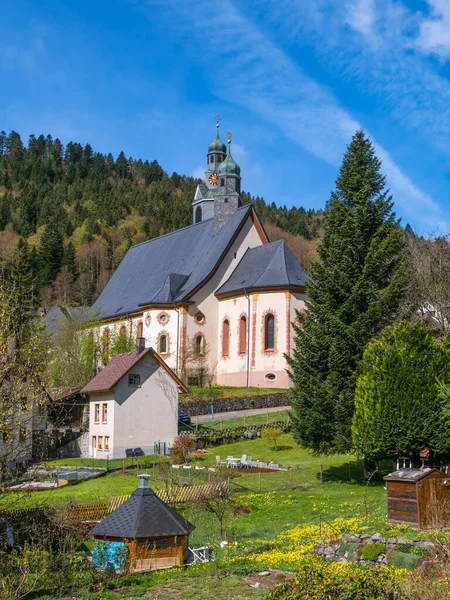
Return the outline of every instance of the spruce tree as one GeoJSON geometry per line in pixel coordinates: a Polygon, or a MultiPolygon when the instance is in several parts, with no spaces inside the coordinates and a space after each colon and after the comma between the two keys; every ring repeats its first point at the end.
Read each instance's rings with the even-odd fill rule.
{"type": "Polygon", "coordinates": [[[63,263],[64,254],[63,237],[56,223],[54,222],[48,224],[44,233],[43,233],[38,253],[39,271],[39,286],[43,288],[51,284],[55,279],[57,274],[63,263]]]}
{"type": "Polygon", "coordinates": [[[392,210],[392,198],[385,186],[385,178],[381,172],[381,162],[376,156],[371,140],[361,130],[356,132],[345,154],[336,183],[336,188],[326,206],[323,238],[318,251],[319,259],[311,270],[311,280],[307,286],[308,310],[305,315],[299,315],[295,328],[295,349],[289,366],[294,383],[292,399],[294,437],[300,444],[316,453],[328,453],[348,451],[351,447],[351,425],[354,409],[354,395],[361,357],[366,343],[384,327],[395,320],[401,307],[407,284],[404,235],[392,210]]]}

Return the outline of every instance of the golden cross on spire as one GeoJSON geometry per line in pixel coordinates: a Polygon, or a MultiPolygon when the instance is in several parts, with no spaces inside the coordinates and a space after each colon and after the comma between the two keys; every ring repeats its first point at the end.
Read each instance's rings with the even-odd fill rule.
{"type": "Polygon", "coordinates": [[[216,116],[214,118],[216,122],[216,128],[220,127],[219,126],[219,122],[223,119],[221,119],[220,115],[216,114],[216,116]]]}

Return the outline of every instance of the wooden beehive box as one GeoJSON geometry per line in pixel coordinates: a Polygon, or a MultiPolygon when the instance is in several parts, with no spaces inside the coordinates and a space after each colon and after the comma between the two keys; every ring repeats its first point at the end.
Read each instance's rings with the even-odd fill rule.
{"type": "Polygon", "coordinates": [[[404,468],[396,471],[383,478],[386,483],[388,522],[392,524],[403,524],[421,530],[450,528],[450,477],[437,469],[429,468],[422,469],[416,468],[404,468]]]}

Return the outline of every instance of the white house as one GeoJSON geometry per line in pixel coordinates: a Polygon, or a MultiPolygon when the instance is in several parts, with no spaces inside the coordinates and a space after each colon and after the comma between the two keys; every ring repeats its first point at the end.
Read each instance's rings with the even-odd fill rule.
{"type": "Polygon", "coordinates": [[[89,424],[90,456],[100,458],[124,458],[128,448],[141,448],[147,454],[154,453],[155,444],[171,444],[178,431],[178,390],[187,391],[185,386],[160,356],[151,348],[145,348],[142,340],[136,351],[117,355],[80,391],[90,394],[90,419],[89,424]]]}
{"type": "Polygon", "coordinates": [[[286,371],[286,355],[291,355],[295,314],[306,309],[305,285],[308,277],[283,240],[270,243],[254,207],[242,204],[240,193],[241,180],[240,168],[232,158],[228,138],[228,150],[219,138],[217,129],[216,137],[208,147],[205,180],[198,185],[193,204],[193,224],[189,226],[131,247],[92,308],[105,321],[99,332],[103,359],[107,362],[111,334],[115,331],[131,337],[144,337],[148,346],[154,346],[166,363],[180,376],[189,375],[193,364],[198,371],[203,365],[214,383],[234,386],[289,387],[291,383],[286,371]]]}

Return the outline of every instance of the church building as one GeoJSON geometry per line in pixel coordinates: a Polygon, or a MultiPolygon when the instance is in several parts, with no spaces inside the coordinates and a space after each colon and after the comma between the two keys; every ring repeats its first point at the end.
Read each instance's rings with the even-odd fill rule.
{"type": "Polygon", "coordinates": [[[242,205],[240,167],[231,156],[231,134],[228,135],[228,147],[221,141],[217,122],[216,136],[207,149],[205,180],[197,186],[192,205],[193,224],[134,246],[130,248],[93,307],[104,321],[101,331],[103,354],[107,358],[110,336],[119,331],[138,339],[144,338],[146,347],[152,346],[178,376],[189,383],[212,383],[235,386],[290,387],[285,355],[291,355],[295,310],[305,310],[305,283],[309,279],[283,240],[270,243],[253,205],[242,205]]]}

